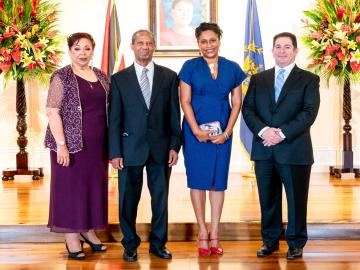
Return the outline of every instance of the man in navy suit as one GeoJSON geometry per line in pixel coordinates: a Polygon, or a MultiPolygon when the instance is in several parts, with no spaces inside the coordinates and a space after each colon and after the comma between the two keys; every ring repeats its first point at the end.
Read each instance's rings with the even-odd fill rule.
{"type": "Polygon", "coordinates": [[[260,257],[269,255],[279,249],[279,241],[282,231],[282,185],[284,185],[287,199],[288,211],[288,224],[286,232],[286,240],[289,247],[287,254],[287,259],[293,259],[302,257],[303,249],[307,241],[307,228],[306,223],[308,192],[311,167],[313,163],[313,152],[310,134],[310,128],[316,118],[320,104],[319,85],[319,76],[299,68],[294,63],[298,51],[296,36],[290,33],[286,32],[274,36],[272,50],[275,61],[275,67],[252,76],[242,109],[244,120],[254,135],[251,155],[251,159],[255,161],[255,167],[261,211],[261,224],[263,245],[256,254],[260,257]]]}
{"type": "Polygon", "coordinates": [[[140,244],[140,239],[136,232],[136,223],[137,209],[141,194],[143,182],[143,170],[146,166],[147,182],[151,197],[152,218],[151,223],[151,230],[149,238],[150,246],[149,252],[163,259],[169,259],[173,256],[166,248],[168,224],[168,197],[170,170],[177,162],[181,143],[179,99],[178,94],[178,81],[177,74],[168,68],[157,65],[152,60],[152,56],[155,49],[155,41],[152,33],[146,30],[139,30],[133,34],[131,47],[135,57],[135,63],[129,67],[113,75],[111,79],[111,88],[109,100],[109,153],[113,167],[119,170],[119,213],[120,225],[123,235],[122,244],[125,249],[123,257],[126,261],[137,261],[137,248],[140,244]]]}

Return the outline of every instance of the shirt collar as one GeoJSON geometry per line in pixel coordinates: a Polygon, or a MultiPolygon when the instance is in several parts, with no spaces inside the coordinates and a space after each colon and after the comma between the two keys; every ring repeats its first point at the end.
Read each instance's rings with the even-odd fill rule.
{"type": "Polygon", "coordinates": [[[276,65],[275,66],[275,74],[279,74],[278,73],[280,69],[284,69],[285,70],[285,74],[289,74],[294,67],[295,65],[295,63],[291,63],[290,65],[284,67],[280,67],[276,65]]]}
{"type": "Polygon", "coordinates": [[[134,66],[137,74],[141,74],[143,69],[146,68],[148,69],[148,73],[151,73],[152,74],[154,70],[154,63],[152,60],[148,65],[144,67],[140,65],[136,62],[134,62],[134,66]]]}

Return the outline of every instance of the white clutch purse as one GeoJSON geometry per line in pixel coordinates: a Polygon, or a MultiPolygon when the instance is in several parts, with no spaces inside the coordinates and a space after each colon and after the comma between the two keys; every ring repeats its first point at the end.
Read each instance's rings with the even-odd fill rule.
{"type": "Polygon", "coordinates": [[[211,122],[202,124],[199,126],[201,130],[209,130],[210,132],[210,137],[213,137],[222,134],[222,131],[221,126],[219,121],[213,121],[215,122],[211,122]]]}

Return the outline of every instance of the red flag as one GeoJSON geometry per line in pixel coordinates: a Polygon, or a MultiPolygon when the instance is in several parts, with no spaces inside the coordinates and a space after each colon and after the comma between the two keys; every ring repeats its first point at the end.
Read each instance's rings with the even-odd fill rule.
{"type": "Polygon", "coordinates": [[[101,69],[110,77],[114,71],[117,72],[125,67],[124,56],[122,53],[119,64],[119,49],[121,41],[120,35],[120,31],[117,14],[116,5],[112,0],[108,0],[108,3],[106,17],[104,39],[102,56],[101,69]],[[118,68],[115,67],[118,65],[118,68]]]}

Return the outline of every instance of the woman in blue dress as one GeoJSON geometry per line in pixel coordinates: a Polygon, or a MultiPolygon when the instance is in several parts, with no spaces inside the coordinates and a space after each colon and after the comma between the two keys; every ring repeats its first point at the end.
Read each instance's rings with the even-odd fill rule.
{"type": "Polygon", "coordinates": [[[214,23],[202,23],[194,30],[200,52],[202,56],[185,62],[179,74],[180,82],[180,101],[184,113],[183,128],[184,144],[183,148],[188,185],[194,210],[199,228],[199,233],[198,237],[199,243],[198,249],[199,255],[205,255],[215,254],[222,255],[223,251],[219,243],[218,234],[220,220],[224,199],[224,192],[227,187],[233,128],[241,108],[242,97],[241,82],[247,77],[238,64],[218,55],[222,33],[218,25],[214,23]],[[206,191],[209,191],[209,196],[211,208],[211,226],[209,234],[205,221],[206,191]],[[219,121],[222,133],[215,136],[210,130],[201,130],[200,125],[219,121]],[[231,92],[231,107],[228,99],[231,92]]]}

